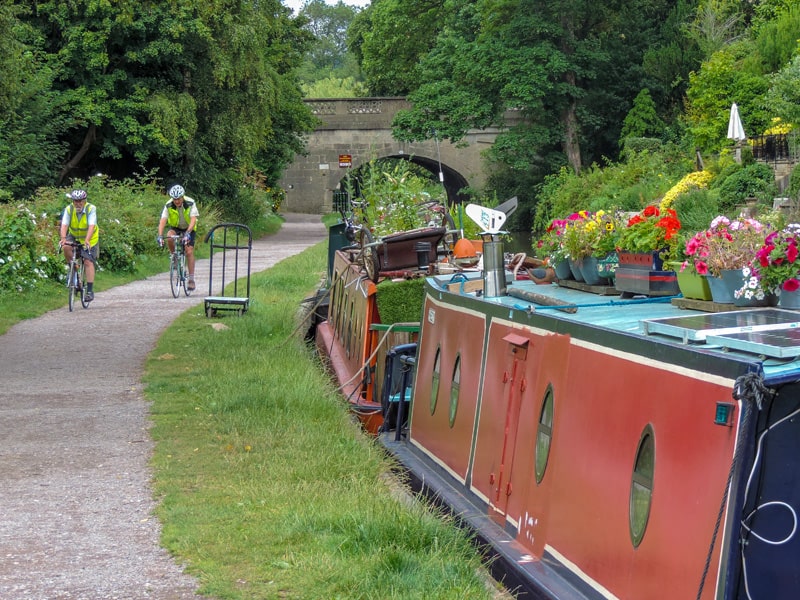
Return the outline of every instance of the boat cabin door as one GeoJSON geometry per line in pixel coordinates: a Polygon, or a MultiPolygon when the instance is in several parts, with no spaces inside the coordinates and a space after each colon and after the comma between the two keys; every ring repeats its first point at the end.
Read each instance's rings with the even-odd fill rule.
{"type": "Polygon", "coordinates": [[[502,414],[498,416],[504,420],[503,436],[500,448],[500,455],[496,471],[490,475],[491,491],[489,516],[501,526],[505,526],[508,501],[512,491],[511,476],[514,460],[514,451],[516,447],[522,398],[527,386],[525,375],[525,365],[528,355],[529,338],[515,333],[510,333],[502,339],[508,344],[503,374],[503,385],[502,414]]]}

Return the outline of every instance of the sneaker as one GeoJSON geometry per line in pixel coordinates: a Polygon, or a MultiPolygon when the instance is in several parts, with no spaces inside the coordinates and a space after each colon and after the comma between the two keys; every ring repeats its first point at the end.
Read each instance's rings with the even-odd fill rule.
{"type": "Polygon", "coordinates": [[[189,278],[186,285],[187,286],[187,290],[192,291],[196,289],[194,278],[189,278]]]}
{"type": "Polygon", "coordinates": [[[89,302],[93,300],[94,298],[94,293],[91,291],[87,291],[86,294],[86,301],[89,302]]]}

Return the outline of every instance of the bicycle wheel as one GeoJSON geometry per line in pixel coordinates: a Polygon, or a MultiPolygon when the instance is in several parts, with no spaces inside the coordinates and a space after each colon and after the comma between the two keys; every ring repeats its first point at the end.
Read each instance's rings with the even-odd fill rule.
{"type": "Polygon", "coordinates": [[[183,287],[184,293],[186,297],[191,295],[192,291],[188,289],[187,284],[187,280],[188,276],[186,266],[186,256],[182,254],[180,264],[181,284],[183,287]]]}
{"type": "Polygon", "coordinates": [[[364,266],[368,278],[374,282],[378,282],[380,267],[378,253],[376,248],[373,243],[373,238],[367,227],[362,227],[359,233],[359,244],[361,248],[360,256],[364,266]]]}
{"type": "Polygon", "coordinates": [[[69,311],[72,312],[74,308],[74,303],[76,291],[76,275],[75,262],[71,262],[70,265],[68,275],[68,301],[69,311]]]}
{"type": "Polygon", "coordinates": [[[446,230],[445,234],[442,239],[439,246],[438,254],[449,259],[452,255],[455,245],[459,238],[459,231],[457,230],[453,219],[449,212],[445,212],[442,221],[442,225],[446,230]]]}
{"type": "Polygon", "coordinates": [[[88,292],[86,278],[86,272],[85,263],[82,262],[79,273],[80,289],[80,293],[81,303],[84,309],[88,308],[90,303],[87,297],[88,292]]]}
{"type": "Polygon", "coordinates": [[[173,254],[170,263],[170,279],[172,294],[174,298],[178,298],[180,293],[181,279],[181,272],[179,260],[177,254],[173,254]]]}

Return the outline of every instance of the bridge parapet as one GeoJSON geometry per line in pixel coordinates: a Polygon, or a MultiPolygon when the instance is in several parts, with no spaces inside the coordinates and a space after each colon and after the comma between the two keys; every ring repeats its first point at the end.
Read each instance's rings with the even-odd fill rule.
{"type": "Polygon", "coordinates": [[[358,129],[390,129],[392,119],[399,110],[410,108],[410,104],[404,97],[367,97],[365,98],[328,99],[308,99],[304,101],[314,115],[318,117],[323,123],[317,130],[358,129]]]}

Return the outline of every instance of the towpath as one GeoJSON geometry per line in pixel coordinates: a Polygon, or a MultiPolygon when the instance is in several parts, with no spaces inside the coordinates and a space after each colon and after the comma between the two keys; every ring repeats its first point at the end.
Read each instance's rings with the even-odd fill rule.
{"type": "MultiPolygon", "coordinates": [[[[208,287],[208,260],[197,262],[197,291],[189,298],[172,299],[166,273],[99,293],[87,311],[78,306],[72,314],[65,307],[13,326],[0,340],[0,580],[0,597],[4,600],[68,600],[139,599],[178,600],[196,598],[197,583],[159,546],[160,526],[155,517],[148,462],[153,448],[148,432],[148,407],[140,384],[144,361],[162,332],[180,313],[202,302],[208,287]]],[[[280,232],[253,242],[251,273],[262,271],[326,238],[327,233],[318,216],[289,214],[280,232]]]]}

